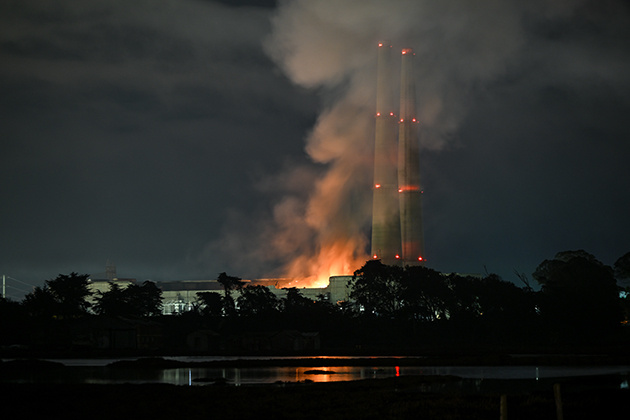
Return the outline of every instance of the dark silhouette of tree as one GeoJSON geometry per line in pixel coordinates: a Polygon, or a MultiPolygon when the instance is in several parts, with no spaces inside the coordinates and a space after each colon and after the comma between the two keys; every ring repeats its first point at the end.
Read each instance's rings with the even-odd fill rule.
{"type": "Polygon", "coordinates": [[[196,294],[200,305],[199,311],[201,315],[208,316],[212,316],[217,317],[223,315],[223,310],[224,302],[223,298],[220,294],[213,292],[199,292],[196,294]]]}
{"type": "Polygon", "coordinates": [[[448,308],[449,318],[454,320],[473,319],[479,316],[482,312],[480,301],[481,288],[480,279],[470,276],[463,276],[456,274],[450,274],[445,279],[449,287],[452,291],[452,295],[451,299],[448,303],[448,308]]]}
{"type": "Polygon", "coordinates": [[[139,286],[135,284],[130,285],[126,290],[131,295],[130,300],[135,307],[139,308],[140,316],[157,316],[161,314],[162,310],[162,291],[154,282],[146,280],[139,286]]]}
{"type": "Polygon", "coordinates": [[[449,303],[452,301],[452,291],[447,284],[445,276],[438,272],[429,268],[420,266],[410,266],[405,268],[401,292],[401,296],[403,303],[403,312],[408,319],[428,321],[432,321],[440,319],[447,319],[449,303]]]}
{"type": "Polygon", "coordinates": [[[26,312],[24,306],[18,302],[0,296],[0,346],[7,346],[11,345],[24,344],[28,342],[28,335],[29,335],[26,312]]]}
{"type": "Polygon", "coordinates": [[[286,294],[281,303],[281,309],[285,325],[292,329],[302,329],[311,330],[332,329],[339,325],[335,325],[343,315],[342,306],[333,305],[329,302],[326,295],[320,294],[316,300],[303,296],[301,290],[293,287],[291,288],[285,288],[286,294]]]}
{"type": "Polygon", "coordinates": [[[128,300],[124,291],[118,283],[109,282],[109,291],[104,292],[98,291],[93,308],[96,314],[110,316],[127,316],[130,309],[128,300]]]}
{"type": "Polygon", "coordinates": [[[36,316],[64,318],[76,318],[87,314],[87,310],[91,306],[87,299],[91,294],[88,285],[88,279],[89,275],[85,274],[81,275],[73,272],[69,275],[58,275],[56,279],[46,280],[44,287],[35,287],[33,291],[25,296],[23,304],[29,313],[36,316]]]}
{"type": "Polygon", "coordinates": [[[288,287],[283,290],[286,290],[287,294],[282,300],[282,310],[287,314],[294,316],[301,316],[308,312],[312,309],[314,309],[314,303],[311,299],[304,297],[298,288],[294,287],[288,287]]]}
{"type": "Polygon", "coordinates": [[[240,295],[237,299],[239,315],[246,316],[262,315],[267,316],[277,313],[280,303],[278,299],[267,287],[259,285],[254,286],[249,286],[240,289],[240,295]]]}
{"type": "MultiPolygon", "coordinates": [[[[616,279],[621,281],[630,279],[630,251],[619,258],[617,260],[614,264],[614,271],[616,279]]],[[[630,320],[630,286],[625,286],[627,287],[622,287],[622,290],[620,294],[621,298],[621,302],[624,321],[627,324],[630,320]]]]}
{"type": "Polygon", "coordinates": [[[402,300],[401,296],[403,275],[403,270],[401,267],[384,265],[380,260],[369,260],[359,269],[355,271],[352,280],[348,283],[352,288],[350,296],[362,309],[368,315],[394,316],[402,307],[402,300]]]}
{"type": "Polygon", "coordinates": [[[232,315],[236,314],[236,309],[234,300],[231,295],[233,290],[239,290],[243,287],[244,283],[239,277],[230,276],[223,272],[218,275],[217,280],[224,288],[224,311],[226,315],[232,315]]]}
{"type": "Polygon", "coordinates": [[[630,251],[616,260],[614,264],[614,272],[617,279],[630,279],[630,251]]]}
{"type": "Polygon", "coordinates": [[[567,338],[589,338],[600,333],[606,333],[618,326],[621,320],[621,310],[618,290],[612,269],[598,261],[595,257],[582,250],[559,252],[554,259],[544,261],[538,266],[533,274],[534,279],[542,286],[541,311],[544,318],[555,330],[558,335],[567,338]]]}
{"type": "Polygon", "coordinates": [[[131,284],[125,288],[121,288],[117,283],[110,283],[110,290],[106,292],[99,292],[94,308],[96,313],[100,315],[131,317],[140,317],[155,316],[161,314],[162,304],[162,291],[152,281],[146,281],[141,285],[131,284]]]}
{"type": "Polygon", "coordinates": [[[530,293],[529,288],[523,289],[517,287],[514,283],[502,280],[497,274],[489,274],[479,281],[479,301],[480,315],[485,318],[503,322],[513,322],[529,317],[534,317],[536,313],[535,308],[535,303],[530,293]]]}
{"type": "Polygon", "coordinates": [[[35,286],[33,291],[25,295],[22,304],[28,314],[35,317],[46,318],[53,318],[57,313],[58,303],[53,295],[46,286],[41,287],[35,286]]]}

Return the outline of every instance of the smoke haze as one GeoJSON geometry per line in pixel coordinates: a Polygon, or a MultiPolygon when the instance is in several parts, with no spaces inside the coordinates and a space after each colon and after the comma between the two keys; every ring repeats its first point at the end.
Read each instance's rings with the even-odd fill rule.
{"type": "MultiPolygon", "coordinates": [[[[32,284],[72,271],[95,274],[103,271],[107,259],[116,264],[120,277],[159,280],[215,278],[222,271],[244,278],[291,276],[322,284],[329,274],[349,273],[364,264],[369,247],[377,42],[414,49],[420,132],[423,205],[427,266],[442,271],[481,272],[486,268],[514,281],[513,270],[531,273],[537,264],[563,250],[583,248],[609,265],[630,249],[628,218],[630,181],[630,125],[630,12],[627,0],[450,0],[334,0],[257,1],[251,0],[91,0],[11,0],[0,2],[0,242],[0,273],[32,284]]],[[[391,88],[399,89],[396,70],[391,88]]]]}
{"type": "MultiPolygon", "coordinates": [[[[544,26],[553,20],[561,21],[579,11],[588,11],[588,1],[548,1],[529,2],[489,0],[471,2],[466,0],[445,2],[406,0],[383,1],[347,0],[297,0],[282,2],[272,21],[272,33],[265,43],[266,51],[293,82],[306,88],[320,91],[323,108],[312,131],[306,139],[306,151],[313,161],[326,166],[314,181],[304,182],[304,188],[309,194],[293,195],[289,192],[274,209],[274,226],[264,233],[271,238],[272,253],[290,261],[279,274],[289,277],[311,277],[319,274],[320,285],[329,275],[350,273],[369,258],[366,249],[371,210],[370,187],[372,174],[373,118],[376,82],[375,69],[376,44],[384,40],[395,46],[397,51],[404,47],[412,47],[416,54],[418,109],[422,125],[421,148],[439,150],[459,144],[455,135],[473,102],[486,86],[502,78],[511,67],[524,65],[528,59],[547,60],[553,57],[549,50],[532,37],[531,29],[544,26]]],[[[392,84],[396,89],[398,80],[393,78],[392,84]]]]}

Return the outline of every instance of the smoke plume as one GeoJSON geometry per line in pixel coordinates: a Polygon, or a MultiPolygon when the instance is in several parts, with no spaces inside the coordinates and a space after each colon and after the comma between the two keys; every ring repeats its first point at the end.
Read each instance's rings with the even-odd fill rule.
{"type": "MultiPolygon", "coordinates": [[[[321,93],[322,109],[315,125],[305,140],[307,154],[322,170],[306,171],[295,167],[279,178],[291,180],[283,184],[285,193],[275,206],[272,223],[264,229],[265,256],[287,262],[277,274],[288,277],[309,279],[301,285],[315,284],[324,285],[329,275],[350,273],[362,265],[368,257],[367,251],[371,203],[373,128],[376,80],[376,45],[382,41],[390,42],[396,52],[403,48],[413,48],[416,55],[415,63],[418,113],[421,123],[421,149],[439,150],[457,143],[456,132],[472,103],[473,96],[507,73],[528,46],[528,30],[542,22],[569,16],[589,2],[540,0],[531,2],[496,0],[438,2],[427,0],[295,0],[281,2],[272,21],[272,33],[265,42],[265,50],[295,84],[321,93]],[[301,186],[296,186],[296,179],[303,179],[301,186]]],[[[282,182],[275,182],[276,190],[282,182]]]]}

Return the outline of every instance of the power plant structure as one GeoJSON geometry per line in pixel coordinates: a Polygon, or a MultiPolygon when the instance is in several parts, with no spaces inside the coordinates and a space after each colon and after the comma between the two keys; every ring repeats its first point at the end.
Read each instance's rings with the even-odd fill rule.
{"type": "Polygon", "coordinates": [[[400,99],[398,113],[394,109],[394,94],[391,84],[391,46],[380,43],[378,52],[375,127],[374,174],[371,253],[373,259],[379,259],[386,265],[423,265],[425,261],[422,221],[422,189],[420,183],[419,146],[418,131],[419,121],[416,114],[416,96],[413,72],[413,60],[414,54],[412,49],[403,49],[401,54],[400,99]]]}

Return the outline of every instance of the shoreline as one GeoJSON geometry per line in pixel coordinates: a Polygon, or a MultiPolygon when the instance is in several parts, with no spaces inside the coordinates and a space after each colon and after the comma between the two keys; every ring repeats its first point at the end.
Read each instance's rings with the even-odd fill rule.
{"type": "MultiPolygon", "coordinates": [[[[510,418],[555,418],[554,382],[549,381],[534,389],[524,389],[511,382],[489,380],[483,392],[473,392],[464,388],[454,388],[448,385],[457,384],[458,377],[405,377],[322,383],[309,382],[238,386],[218,383],[194,386],[183,386],[163,384],[0,384],[0,391],[5,399],[11,403],[3,413],[21,418],[49,418],[61,413],[65,419],[158,418],[175,418],[184,417],[191,420],[221,417],[244,419],[274,418],[281,419],[309,419],[322,418],[352,420],[376,419],[380,420],[413,418],[440,419],[497,419],[503,400],[507,401],[510,418]]],[[[630,390],[605,387],[584,389],[579,379],[561,381],[562,403],[566,418],[578,419],[611,418],[626,411],[630,390]]]]}
{"type": "Polygon", "coordinates": [[[239,368],[302,367],[309,368],[332,367],[364,367],[368,366],[397,367],[520,367],[534,366],[543,367],[613,367],[630,366],[630,355],[580,354],[508,354],[504,355],[413,356],[273,356],[269,355],[247,356],[131,356],[117,357],[113,355],[98,357],[16,357],[0,357],[0,375],[4,372],[24,370],[44,370],[60,368],[75,368],[144,369],[207,368],[239,368]]]}

